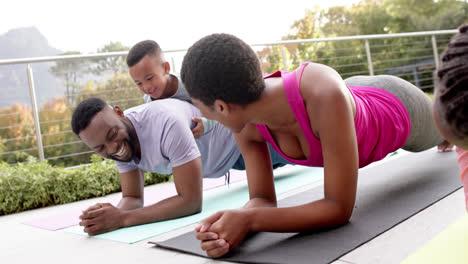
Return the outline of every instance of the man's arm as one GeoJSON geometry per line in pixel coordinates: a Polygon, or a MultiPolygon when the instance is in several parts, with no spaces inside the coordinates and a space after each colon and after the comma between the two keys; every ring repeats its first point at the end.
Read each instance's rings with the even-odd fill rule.
{"type": "Polygon", "coordinates": [[[126,212],[124,223],[124,227],[167,220],[194,214],[200,212],[202,207],[202,165],[201,158],[199,157],[191,161],[182,165],[173,168],[174,183],[178,194],[168,198],[149,206],[129,211],[126,212]]]}
{"type": "MultiPolygon", "coordinates": [[[[161,151],[163,157],[167,158],[173,171],[174,181],[178,195],[171,197],[149,206],[127,212],[123,226],[130,226],[144,223],[161,221],[189,215],[200,212],[202,204],[202,165],[200,152],[190,129],[191,120],[188,121],[175,113],[167,113],[164,117],[159,117],[165,121],[153,125],[161,125],[164,132],[160,139],[161,151]]],[[[132,188],[136,191],[136,187],[132,188]]],[[[144,185],[141,182],[140,186],[144,185]]]]}
{"type": "Polygon", "coordinates": [[[202,203],[202,167],[201,158],[199,157],[191,161],[173,168],[174,181],[178,195],[166,199],[149,206],[143,207],[144,201],[143,196],[144,178],[142,170],[136,170],[121,174],[121,181],[123,197],[116,208],[110,204],[98,204],[83,212],[80,224],[89,235],[95,235],[111,231],[120,228],[172,219],[194,214],[201,211],[202,203]]]}
{"type": "Polygon", "coordinates": [[[120,173],[120,178],[122,193],[122,199],[116,207],[123,210],[131,210],[143,207],[144,203],[144,193],[143,189],[144,185],[144,172],[139,169],[123,173],[120,173]]]}

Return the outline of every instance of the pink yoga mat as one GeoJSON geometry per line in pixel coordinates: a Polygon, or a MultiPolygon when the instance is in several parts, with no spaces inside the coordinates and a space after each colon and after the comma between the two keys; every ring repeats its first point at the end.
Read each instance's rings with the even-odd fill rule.
{"type": "Polygon", "coordinates": [[[54,215],[44,217],[31,220],[23,223],[24,224],[35,227],[52,231],[55,231],[67,227],[73,226],[78,224],[79,220],[79,216],[81,215],[81,211],[70,211],[65,213],[54,215]]]}
{"type": "MultiPolygon", "coordinates": [[[[80,222],[79,217],[81,215],[81,211],[74,211],[76,210],[58,214],[52,215],[39,218],[24,222],[23,224],[47,230],[54,231],[76,225],[80,222]]],[[[145,190],[145,206],[148,205],[153,204],[166,198],[173,196],[177,194],[174,184],[168,184],[157,189],[145,190]]],[[[219,178],[209,179],[203,179],[203,190],[206,190],[218,187],[223,185],[227,182],[224,176],[219,178]]],[[[237,182],[246,179],[245,171],[235,170],[230,170],[230,183],[237,182]]],[[[117,206],[120,199],[111,201],[109,202],[117,206]]]]}

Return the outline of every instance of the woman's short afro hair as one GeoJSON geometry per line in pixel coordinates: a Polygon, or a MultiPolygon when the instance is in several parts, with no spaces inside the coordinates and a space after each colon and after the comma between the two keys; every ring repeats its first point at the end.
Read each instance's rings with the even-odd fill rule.
{"type": "Polygon", "coordinates": [[[199,40],[190,47],[185,56],[182,64],[181,73],[181,79],[191,97],[201,101],[208,106],[212,106],[215,100],[220,99],[226,102],[244,106],[258,100],[265,87],[259,60],[256,54],[250,46],[240,39],[232,35],[226,34],[211,34],[199,40]]]}

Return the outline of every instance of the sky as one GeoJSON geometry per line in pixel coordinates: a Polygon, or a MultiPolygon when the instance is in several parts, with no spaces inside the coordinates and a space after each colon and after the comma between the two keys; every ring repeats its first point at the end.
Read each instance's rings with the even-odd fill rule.
{"type": "Polygon", "coordinates": [[[336,5],[348,5],[359,2],[358,0],[241,0],[169,0],[165,1],[157,0],[79,0],[8,0],[3,3],[0,12],[0,35],[14,28],[35,26],[48,40],[49,45],[62,51],[79,51],[83,53],[95,53],[98,49],[111,42],[120,42],[129,47],[142,40],[152,39],[158,42],[163,50],[185,49],[200,38],[213,33],[229,33],[237,36],[250,44],[270,42],[279,40],[290,32],[290,28],[294,21],[303,18],[306,10],[318,6],[325,8],[336,5]]]}

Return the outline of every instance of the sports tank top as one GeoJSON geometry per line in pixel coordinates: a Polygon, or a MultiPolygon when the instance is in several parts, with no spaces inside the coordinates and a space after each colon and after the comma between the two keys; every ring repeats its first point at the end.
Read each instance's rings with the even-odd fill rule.
{"type": "MultiPolygon", "coordinates": [[[[409,135],[411,128],[410,118],[406,109],[399,99],[392,94],[384,90],[375,87],[355,86],[350,86],[349,89],[354,99],[356,107],[356,114],[354,122],[356,131],[359,157],[359,167],[361,168],[375,161],[381,160],[388,154],[403,146],[409,135]]],[[[294,164],[316,167],[323,167],[323,159],[321,141],[313,134],[305,104],[299,89],[301,77],[304,69],[310,62],[304,62],[299,69],[297,79],[295,72],[278,71],[274,73],[264,76],[264,79],[281,76],[286,96],[293,113],[307,141],[310,150],[310,154],[308,158],[303,160],[292,159],[282,153],[272,136],[266,125],[257,124],[256,127],[264,139],[271,144],[274,149],[288,161],[294,164]]]]}

